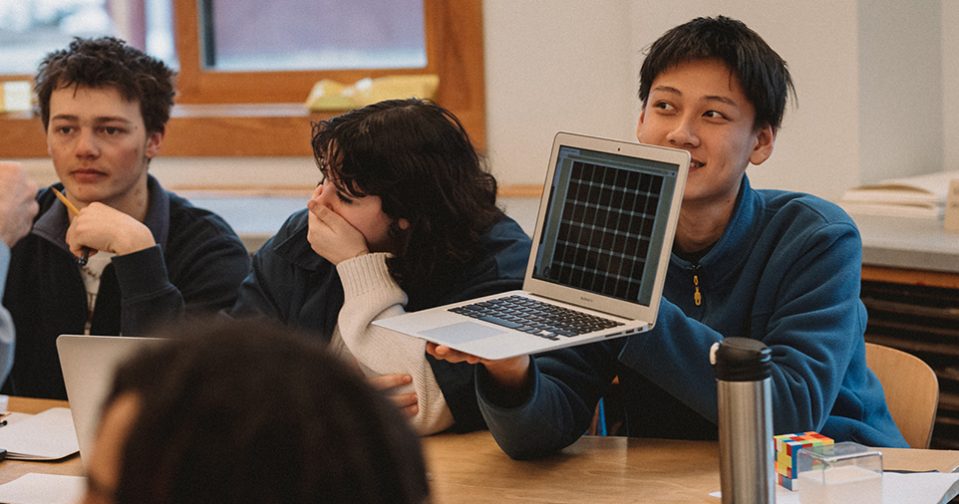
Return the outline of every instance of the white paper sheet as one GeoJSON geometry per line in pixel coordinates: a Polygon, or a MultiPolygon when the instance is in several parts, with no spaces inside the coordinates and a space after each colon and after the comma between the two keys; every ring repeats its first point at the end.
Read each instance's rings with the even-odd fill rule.
{"type": "MultiPolygon", "coordinates": [[[[936,504],[948,502],[951,498],[959,494],[959,473],[940,473],[936,472],[920,473],[906,473],[884,472],[882,486],[883,491],[882,504],[936,504]]],[[[777,504],[800,504],[800,492],[792,492],[776,484],[777,489],[776,498],[777,504]]],[[[709,494],[713,497],[720,498],[722,493],[717,491],[709,494]]]]}
{"type": "Polygon", "coordinates": [[[83,495],[86,487],[86,478],[76,476],[54,475],[29,473],[17,479],[0,486],[0,502],[12,504],[73,504],[79,501],[83,495]]]}
{"type": "Polygon", "coordinates": [[[0,428],[0,448],[7,449],[7,458],[25,460],[57,460],[68,456],[78,451],[78,444],[75,430],[70,410],[66,408],[51,408],[41,413],[25,418],[17,418],[13,421],[8,420],[8,425],[0,428]]]}

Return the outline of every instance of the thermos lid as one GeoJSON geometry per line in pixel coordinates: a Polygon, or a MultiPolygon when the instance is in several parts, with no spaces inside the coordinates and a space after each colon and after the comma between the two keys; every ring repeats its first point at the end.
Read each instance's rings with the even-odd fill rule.
{"type": "Polygon", "coordinates": [[[747,338],[735,337],[730,337],[716,343],[710,349],[710,361],[713,365],[717,380],[726,381],[758,381],[769,377],[771,373],[771,350],[761,341],[747,338]]]}

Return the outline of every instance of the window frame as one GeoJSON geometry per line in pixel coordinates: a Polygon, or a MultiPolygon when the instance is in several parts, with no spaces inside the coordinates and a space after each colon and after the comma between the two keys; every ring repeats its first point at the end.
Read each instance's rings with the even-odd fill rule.
{"type": "MultiPolygon", "coordinates": [[[[194,0],[174,0],[174,26],[180,69],[177,79],[178,95],[161,150],[161,156],[308,156],[312,154],[309,142],[312,121],[321,120],[340,113],[311,113],[303,104],[313,84],[320,79],[328,78],[349,84],[362,78],[386,75],[432,73],[440,76],[435,100],[460,118],[478,149],[485,150],[486,134],[482,0],[424,0],[424,20],[426,35],[427,67],[422,69],[390,69],[270,72],[226,72],[203,69],[201,63],[198,2],[194,0]]],[[[46,157],[47,153],[45,136],[36,114],[17,112],[0,114],[0,127],[5,141],[0,143],[0,158],[46,157]]],[[[0,76],[1,81],[30,76],[0,76]]]]}

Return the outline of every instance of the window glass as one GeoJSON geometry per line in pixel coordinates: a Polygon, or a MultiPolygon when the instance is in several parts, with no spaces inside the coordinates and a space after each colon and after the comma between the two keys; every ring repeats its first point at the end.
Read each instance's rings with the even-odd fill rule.
{"type": "Polygon", "coordinates": [[[275,0],[268,4],[260,0],[202,0],[200,10],[204,65],[207,69],[225,71],[267,71],[390,68],[422,68],[427,66],[423,0],[275,0]]]}
{"type": "Polygon", "coordinates": [[[120,38],[177,68],[173,34],[171,0],[0,0],[0,74],[21,74],[32,75],[43,56],[52,51],[65,48],[74,37],[92,37],[110,35],[120,38]]]}

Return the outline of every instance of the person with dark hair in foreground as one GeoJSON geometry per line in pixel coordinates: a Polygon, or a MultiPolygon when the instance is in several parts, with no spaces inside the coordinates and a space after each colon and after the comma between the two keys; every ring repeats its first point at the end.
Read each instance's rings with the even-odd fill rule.
{"type": "Polygon", "coordinates": [[[426,355],[424,341],[370,325],[376,319],[518,288],[522,283],[530,246],[529,236],[496,206],[496,180],[485,170],[458,118],[434,103],[416,99],[383,101],[316,124],[313,137],[314,155],[323,178],[305,209],[293,215],[253,258],[253,273],[245,280],[231,315],[238,317],[254,315],[266,316],[310,331],[329,342],[336,353],[354,361],[378,386],[394,389],[393,399],[408,413],[417,431],[424,435],[448,429],[467,430],[482,427],[482,418],[477,407],[471,367],[433,360],[426,355]]]}
{"type": "Polygon", "coordinates": [[[34,83],[48,148],[59,182],[35,195],[40,208],[30,233],[13,246],[4,302],[11,312],[19,334],[13,370],[2,391],[15,395],[65,399],[65,391],[55,346],[59,334],[140,335],[157,325],[187,315],[213,313],[233,305],[238,287],[249,270],[249,254],[229,225],[219,217],[166,190],[148,172],[151,161],[160,151],[174,98],[173,71],[162,62],[115,38],[74,39],[67,48],[49,53],[40,64],[34,83]]]}
{"type": "Polygon", "coordinates": [[[866,366],[864,336],[867,315],[859,296],[862,245],[857,228],[849,216],[833,204],[804,193],[752,189],[744,172],[749,164],[759,165],[770,157],[792,83],[785,61],[741,21],[721,17],[696,19],[672,29],[653,43],[641,68],[639,96],[643,104],[636,132],[639,142],[688,150],[692,159],[656,327],[644,334],[540,355],[487,362],[434,344],[427,347],[434,357],[477,364],[479,402],[488,425],[500,446],[513,458],[531,458],[570,445],[586,431],[599,398],[609,393],[614,376],[619,378],[616,416],[623,419],[623,434],[659,438],[717,439],[716,380],[708,358],[711,346],[725,337],[747,337],[763,341],[772,350],[772,422],[776,433],[818,431],[839,441],[851,440],[873,446],[906,446],[888,411],[879,381],[866,366]]]}
{"type": "Polygon", "coordinates": [[[280,326],[256,321],[220,321],[213,326],[169,328],[170,341],[143,351],[120,366],[107,400],[88,470],[88,485],[84,503],[148,504],[231,503],[426,503],[429,491],[419,439],[392,403],[368,385],[360,373],[321,346],[280,326]]]}

